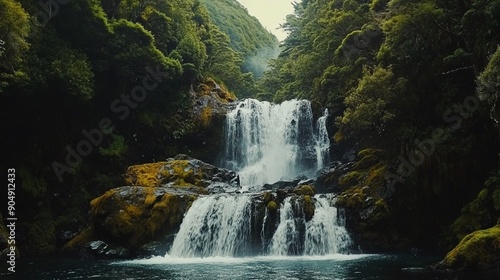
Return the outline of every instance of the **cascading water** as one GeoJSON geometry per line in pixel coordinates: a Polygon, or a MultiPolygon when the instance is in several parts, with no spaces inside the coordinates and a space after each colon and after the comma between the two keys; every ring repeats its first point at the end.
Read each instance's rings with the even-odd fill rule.
{"type": "Polygon", "coordinates": [[[220,256],[226,257],[231,256],[236,256],[244,251],[250,237],[251,221],[251,201],[250,196],[246,195],[235,196],[227,195],[214,195],[200,198],[195,201],[184,218],[183,222],[171,248],[170,255],[177,257],[197,257],[220,256]]]}
{"type": "MultiPolygon", "coordinates": [[[[168,255],[172,257],[190,258],[221,257],[238,257],[256,255],[284,256],[321,255],[348,253],[352,242],[344,226],[343,217],[333,205],[334,197],[330,194],[311,196],[290,193],[283,195],[257,193],[225,193],[200,197],[194,202],[186,214],[168,255]],[[314,206],[314,214],[311,213],[314,206]]],[[[236,108],[227,115],[226,134],[225,166],[239,172],[242,186],[259,186],[286,178],[293,178],[300,174],[312,176],[317,170],[328,164],[330,143],[327,131],[328,110],[314,123],[310,101],[303,100],[292,100],[276,105],[251,99],[247,99],[239,103],[236,108]]]]}
{"type": "Polygon", "coordinates": [[[238,104],[234,110],[227,115],[226,122],[226,147],[224,159],[224,165],[228,168],[239,172],[241,184],[245,186],[256,186],[275,182],[282,179],[295,177],[300,174],[312,176],[328,159],[328,148],[330,144],[326,128],[326,119],[329,113],[325,109],[325,115],[318,120],[316,130],[314,127],[313,116],[310,102],[306,100],[289,100],[277,105],[252,99],[246,99],[238,104]]]}
{"type": "Polygon", "coordinates": [[[269,254],[281,256],[292,255],[325,255],[341,253],[348,253],[351,246],[351,240],[344,226],[344,220],[342,216],[338,214],[338,210],[331,205],[332,195],[315,195],[315,210],[313,218],[309,221],[305,221],[305,215],[298,199],[293,200],[293,196],[285,199],[283,206],[280,210],[280,221],[272,240],[269,254]]]}
{"type": "Polygon", "coordinates": [[[313,217],[306,225],[306,232],[304,245],[305,255],[322,255],[342,253],[348,253],[352,243],[351,239],[345,228],[345,219],[336,207],[332,206],[332,194],[326,195],[315,195],[315,212],[313,217]]]}

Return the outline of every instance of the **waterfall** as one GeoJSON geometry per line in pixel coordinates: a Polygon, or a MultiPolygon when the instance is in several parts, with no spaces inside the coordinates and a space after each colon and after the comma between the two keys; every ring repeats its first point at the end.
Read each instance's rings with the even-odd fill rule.
{"type": "Polygon", "coordinates": [[[316,195],[315,210],[313,218],[306,224],[305,249],[305,255],[323,255],[341,253],[348,253],[352,243],[351,239],[345,228],[345,217],[339,213],[339,210],[331,205],[332,196],[331,195],[316,195]]]}
{"type": "Polygon", "coordinates": [[[317,160],[316,158],[317,166],[317,170],[321,169],[326,166],[329,162],[328,163],[329,158],[329,154],[330,142],[327,130],[327,119],[329,115],[328,109],[325,109],[323,116],[317,120],[317,124],[316,145],[315,144],[317,160]]]}
{"type": "Polygon", "coordinates": [[[268,183],[273,183],[282,179],[293,178],[300,174],[311,176],[327,162],[329,142],[326,126],[327,110],[325,110],[325,115],[318,120],[315,128],[310,101],[304,100],[289,100],[277,105],[252,99],[246,99],[238,104],[234,110],[227,114],[226,123],[226,145],[223,165],[228,168],[237,171],[240,175],[241,184],[245,186],[256,186],[268,183]]]}
{"type": "Polygon", "coordinates": [[[270,254],[273,255],[283,256],[290,255],[299,255],[301,250],[301,243],[299,229],[298,229],[303,219],[303,212],[297,206],[297,201],[292,199],[292,197],[287,197],[284,202],[282,207],[280,209],[280,222],[272,239],[271,243],[270,254]],[[301,211],[301,214],[296,213],[301,211]]]}
{"type": "MultiPolygon", "coordinates": [[[[289,192],[284,195],[276,193],[271,194],[255,193],[214,194],[201,197],[195,200],[185,216],[168,255],[172,257],[189,258],[222,257],[238,257],[256,255],[287,256],[298,256],[325,255],[348,253],[352,242],[345,228],[345,223],[342,213],[333,206],[334,197],[331,193],[313,196],[299,195],[289,192]]],[[[315,123],[310,102],[305,100],[290,100],[277,105],[252,99],[248,99],[241,102],[226,117],[226,147],[224,153],[224,166],[239,172],[241,184],[245,186],[258,186],[256,190],[265,183],[272,183],[282,179],[294,178],[300,174],[311,176],[319,169],[328,165],[330,141],[327,130],[328,109],[315,123]]]]}
{"type": "Polygon", "coordinates": [[[213,195],[200,198],[195,201],[187,213],[178,232],[171,248],[170,255],[176,257],[203,257],[216,256],[231,257],[244,254],[250,237],[251,227],[251,200],[249,195],[213,195]]]}
{"type": "Polygon", "coordinates": [[[270,251],[270,255],[284,256],[287,255],[324,255],[342,253],[348,253],[352,242],[344,226],[345,222],[342,216],[338,214],[338,210],[331,205],[332,195],[315,195],[315,210],[313,218],[309,221],[305,221],[304,213],[301,207],[297,207],[300,201],[291,197],[286,198],[280,212],[280,221],[272,240],[270,251]]]}

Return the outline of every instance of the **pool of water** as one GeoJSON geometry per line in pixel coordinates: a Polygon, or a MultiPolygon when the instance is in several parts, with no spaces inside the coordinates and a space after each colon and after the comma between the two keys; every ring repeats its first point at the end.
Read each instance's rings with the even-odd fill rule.
{"type": "Polygon", "coordinates": [[[47,258],[19,260],[14,274],[8,274],[5,266],[0,273],[0,279],[128,279],[187,279],[191,280],[200,279],[302,279],[342,279],[346,280],[369,279],[398,279],[419,280],[428,279],[449,280],[474,279],[480,280],[493,279],[500,279],[500,274],[488,274],[460,275],[449,273],[439,273],[428,270],[428,266],[439,261],[440,256],[386,255],[331,255],[318,257],[272,257],[187,259],[166,257],[154,257],[147,259],[122,261],[96,260],[53,259],[47,258]]]}

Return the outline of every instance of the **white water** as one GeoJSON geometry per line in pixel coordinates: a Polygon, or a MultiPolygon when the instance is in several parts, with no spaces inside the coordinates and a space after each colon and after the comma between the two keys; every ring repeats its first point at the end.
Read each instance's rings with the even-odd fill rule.
{"type": "Polygon", "coordinates": [[[332,206],[331,203],[332,195],[315,195],[315,212],[313,217],[306,225],[305,248],[305,255],[323,255],[348,253],[352,243],[351,239],[345,228],[345,220],[343,216],[338,214],[338,209],[332,206]]]}
{"type": "Polygon", "coordinates": [[[313,218],[306,223],[303,210],[298,200],[293,200],[293,197],[286,198],[283,205],[280,210],[280,222],[272,239],[269,254],[273,256],[284,256],[302,254],[301,244],[304,244],[303,255],[327,255],[348,253],[349,249],[352,244],[351,239],[345,228],[345,219],[339,215],[337,208],[331,206],[332,195],[315,195],[315,210],[313,218]],[[301,228],[305,228],[305,236],[302,241],[300,235],[301,228]]]}
{"type": "MultiPolygon", "coordinates": [[[[261,258],[319,257],[338,258],[349,251],[351,240],[344,226],[344,220],[336,208],[332,206],[333,195],[315,195],[314,200],[315,210],[313,218],[306,222],[302,196],[288,196],[279,206],[278,212],[269,211],[259,194],[239,194],[220,194],[201,197],[194,202],[186,214],[169,252],[163,258],[168,261],[191,262],[198,260],[221,262],[233,262],[235,257],[257,256],[261,258]]],[[[292,100],[276,105],[251,99],[247,99],[239,104],[227,117],[225,158],[228,167],[239,172],[242,185],[251,186],[274,182],[284,178],[293,178],[300,174],[311,175],[328,163],[330,143],[326,127],[328,111],[314,123],[310,102],[303,100],[292,100]]]]}
{"type": "Polygon", "coordinates": [[[241,185],[246,186],[258,186],[268,183],[273,183],[282,179],[293,178],[300,174],[311,176],[328,161],[328,150],[330,143],[326,129],[326,119],[329,111],[325,110],[325,115],[319,119],[315,128],[310,101],[304,100],[289,100],[277,105],[252,99],[246,99],[238,104],[236,108],[226,116],[226,145],[224,161],[226,167],[239,172],[241,185]]]}
{"type": "Polygon", "coordinates": [[[299,233],[297,227],[297,220],[296,222],[297,215],[293,212],[295,207],[297,211],[296,201],[294,199],[292,202],[292,197],[287,197],[284,202],[282,207],[280,209],[280,222],[275,232],[271,241],[270,255],[277,256],[286,256],[293,252],[295,256],[299,251],[299,247],[301,243],[299,237],[299,233]]]}
{"type": "Polygon", "coordinates": [[[251,201],[250,196],[244,195],[235,196],[227,195],[213,195],[200,198],[195,201],[187,213],[173,243],[170,253],[171,256],[188,258],[199,257],[232,257],[237,255],[240,251],[244,251],[250,237],[251,221],[251,201]]]}
{"type": "MultiPolygon", "coordinates": [[[[252,206],[252,195],[232,195],[224,194],[202,197],[195,201],[185,216],[180,229],[167,256],[171,258],[211,258],[248,256],[252,250],[251,246],[252,232],[251,227],[252,215],[256,214],[252,206]]],[[[315,203],[315,211],[312,219],[306,223],[303,208],[303,202],[301,197],[287,197],[280,206],[278,225],[270,241],[265,240],[263,232],[261,232],[262,250],[260,254],[271,256],[299,256],[330,255],[348,253],[352,242],[344,226],[344,220],[340,217],[336,208],[331,205],[332,195],[316,195],[314,199],[315,203]],[[269,242],[269,249],[265,247],[269,242]]],[[[263,226],[268,219],[269,211],[266,210],[263,219],[263,226]]]]}

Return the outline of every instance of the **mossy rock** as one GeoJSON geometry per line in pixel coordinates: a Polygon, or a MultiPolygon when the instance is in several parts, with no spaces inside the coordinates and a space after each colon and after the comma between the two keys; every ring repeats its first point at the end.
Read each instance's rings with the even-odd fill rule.
{"type": "Polygon", "coordinates": [[[346,174],[339,179],[339,184],[343,189],[347,189],[354,186],[358,185],[363,181],[363,177],[366,177],[366,173],[365,172],[355,171],[351,171],[346,174]]]}
{"type": "Polygon", "coordinates": [[[154,187],[166,186],[176,188],[181,188],[196,192],[200,194],[207,194],[209,190],[205,189],[210,186],[213,182],[226,184],[233,187],[239,188],[239,178],[237,173],[226,169],[219,168],[199,160],[183,155],[179,155],[174,158],[163,162],[152,163],[130,166],[125,173],[125,184],[130,185],[156,188],[154,187]]]}
{"type": "Polygon", "coordinates": [[[499,189],[492,190],[485,188],[480,191],[475,199],[464,207],[462,209],[461,215],[453,223],[450,228],[451,233],[449,239],[450,243],[456,244],[456,242],[460,241],[468,234],[484,228],[490,227],[496,223],[497,217],[495,211],[491,211],[494,209],[495,193],[499,189]]]}
{"type": "Polygon", "coordinates": [[[310,185],[303,185],[294,189],[293,192],[294,193],[298,195],[305,195],[314,196],[315,192],[315,190],[314,186],[310,185]]]}
{"type": "Polygon", "coordinates": [[[447,254],[445,258],[438,266],[439,268],[446,269],[486,270],[497,269],[500,265],[500,224],[498,224],[492,228],[476,231],[464,237],[460,243],[451,251],[447,254]]]}
{"type": "Polygon", "coordinates": [[[187,192],[183,193],[181,192],[173,193],[167,188],[155,188],[135,186],[117,188],[110,190],[103,195],[91,201],[91,224],[99,237],[111,237],[113,242],[123,245],[130,249],[134,250],[147,243],[158,239],[168,234],[172,234],[177,230],[181,223],[184,215],[193,201],[197,198],[197,195],[187,192]]]}
{"type": "Polygon", "coordinates": [[[91,241],[96,239],[95,234],[93,228],[89,227],[81,232],[71,240],[64,245],[62,249],[63,254],[64,253],[77,253],[83,248],[91,241]]]}
{"type": "Polygon", "coordinates": [[[276,212],[278,208],[278,207],[275,201],[269,201],[267,204],[267,209],[272,212],[276,212]]]}
{"type": "Polygon", "coordinates": [[[151,163],[139,165],[130,166],[127,170],[125,174],[125,183],[128,185],[134,185],[148,187],[158,187],[160,184],[159,170],[167,163],[165,162],[157,162],[155,163],[151,163]]]}
{"type": "Polygon", "coordinates": [[[263,199],[264,203],[266,203],[270,202],[273,198],[273,196],[271,192],[264,192],[263,195],[263,199]]]}

